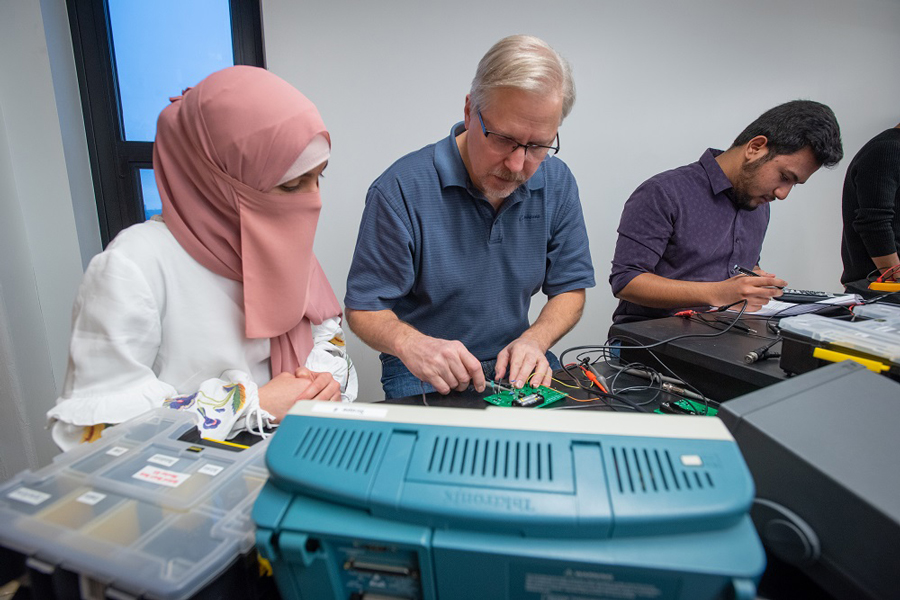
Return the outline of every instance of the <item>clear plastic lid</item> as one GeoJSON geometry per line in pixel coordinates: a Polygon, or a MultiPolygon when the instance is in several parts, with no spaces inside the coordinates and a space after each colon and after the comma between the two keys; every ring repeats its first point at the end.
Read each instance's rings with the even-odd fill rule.
{"type": "Polygon", "coordinates": [[[811,314],[806,314],[781,320],[780,324],[781,330],[808,337],[814,340],[854,350],[884,359],[896,365],[900,365],[900,312],[894,315],[880,307],[872,306],[855,308],[855,314],[863,317],[866,311],[873,316],[877,314],[882,316],[854,322],[843,321],[811,314]]]}
{"type": "Polygon", "coordinates": [[[858,316],[870,319],[895,320],[900,322],[900,305],[895,305],[880,303],[869,304],[857,306],[854,310],[854,314],[858,316]]]}
{"type": "Polygon", "coordinates": [[[265,440],[239,453],[177,440],[194,426],[192,415],[163,407],[126,423],[105,430],[100,440],[57,456],[52,464],[36,472],[26,471],[0,485],[0,545],[106,583],[115,590],[165,600],[190,597],[202,589],[255,544],[255,526],[249,517],[252,506],[268,475],[264,462],[265,440]]]}

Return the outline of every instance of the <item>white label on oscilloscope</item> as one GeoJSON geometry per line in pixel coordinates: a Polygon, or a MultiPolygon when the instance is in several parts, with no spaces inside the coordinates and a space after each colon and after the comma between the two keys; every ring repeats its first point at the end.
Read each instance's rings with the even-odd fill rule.
{"type": "Polygon", "coordinates": [[[693,467],[698,467],[703,465],[703,462],[700,456],[691,454],[692,455],[681,455],[680,458],[681,462],[684,466],[693,467]]]}
{"type": "Polygon", "coordinates": [[[318,403],[311,409],[314,412],[343,415],[350,415],[368,418],[383,418],[387,415],[388,409],[357,406],[348,406],[343,404],[331,403],[318,403]]]}
{"type": "Polygon", "coordinates": [[[12,499],[36,506],[42,503],[52,496],[49,494],[28,488],[22,487],[8,494],[8,497],[12,499]]]}

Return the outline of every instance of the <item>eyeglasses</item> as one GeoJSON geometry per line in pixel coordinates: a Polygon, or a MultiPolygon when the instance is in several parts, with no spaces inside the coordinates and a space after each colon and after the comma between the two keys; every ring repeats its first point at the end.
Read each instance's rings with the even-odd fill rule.
{"type": "Polygon", "coordinates": [[[477,110],[483,133],[489,144],[497,153],[511,154],[517,151],[519,147],[524,148],[525,159],[536,162],[542,160],[547,156],[548,152],[552,150],[554,155],[559,151],[560,147],[559,136],[558,131],[555,138],[556,146],[550,146],[530,143],[526,144],[519,143],[518,141],[505,135],[486,130],[481,112],[477,110]]]}

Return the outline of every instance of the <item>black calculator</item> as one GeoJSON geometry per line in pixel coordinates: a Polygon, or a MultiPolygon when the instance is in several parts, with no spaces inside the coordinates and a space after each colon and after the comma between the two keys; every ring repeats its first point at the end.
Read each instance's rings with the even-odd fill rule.
{"type": "Polygon", "coordinates": [[[839,296],[840,294],[818,291],[802,290],[790,288],[784,288],[781,296],[774,298],[775,300],[794,303],[813,303],[839,296]]]}

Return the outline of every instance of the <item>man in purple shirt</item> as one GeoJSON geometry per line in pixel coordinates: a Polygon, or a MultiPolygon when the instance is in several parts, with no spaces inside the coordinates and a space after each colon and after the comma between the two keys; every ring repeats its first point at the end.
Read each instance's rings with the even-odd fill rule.
{"type": "Polygon", "coordinates": [[[726,151],[708,149],[697,162],[656,175],[639,186],[626,203],[621,217],[610,279],[614,295],[621,300],[613,316],[614,324],[668,316],[680,309],[727,305],[747,300],[746,311],[755,311],[778,294],[786,282],[759,268],[759,258],[769,219],[769,201],[785,199],[795,184],[803,184],[820,166],[833,167],[843,156],[838,123],[830,108],[817,102],[797,100],[770,109],[749,125],[726,151]],[[735,271],[736,266],[754,271],[759,277],[748,277],[735,271]]]}

